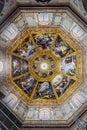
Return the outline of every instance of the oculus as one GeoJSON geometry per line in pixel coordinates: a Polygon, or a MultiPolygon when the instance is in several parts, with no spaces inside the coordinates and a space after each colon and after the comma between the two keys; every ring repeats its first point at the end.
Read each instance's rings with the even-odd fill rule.
{"type": "Polygon", "coordinates": [[[46,70],[48,69],[48,64],[44,62],[43,61],[40,65],[40,68],[45,71],[46,70]]]}
{"type": "Polygon", "coordinates": [[[69,95],[71,93],[81,84],[82,80],[82,51],[80,47],[76,44],[60,29],[46,29],[40,28],[39,30],[37,29],[28,29],[20,39],[18,40],[8,49],[10,68],[11,71],[9,77],[9,84],[14,87],[14,89],[18,91],[20,93],[27,103],[40,104],[42,103],[47,104],[53,103],[57,104],[63,102],[69,95]]]}
{"type": "Polygon", "coordinates": [[[33,55],[33,59],[30,60],[30,64],[29,65],[31,73],[34,74],[35,78],[41,81],[42,80],[46,80],[46,78],[50,78],[49,79],[53,77],[53,75],[55,72],[59,72],[58,65],[59,67],[59,63],[58,59],[55,58],[55,56],[53,56],[51,52],[50,51],[50,50],[45,49],[47,50],[41,49],[43,50],[39,50],[39,54],[38,51],[34,57],[33,55]],[[56,61],[57,59],[57,63],[56,61]]]}

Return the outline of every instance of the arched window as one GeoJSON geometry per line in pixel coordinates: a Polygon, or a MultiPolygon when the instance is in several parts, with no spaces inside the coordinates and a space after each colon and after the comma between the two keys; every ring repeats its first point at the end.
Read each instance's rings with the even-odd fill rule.
{"type": "Polygon", "coordinates": [[[74,99],[72,99],[74,103],[78,106],[82,106],[80,105],[85,102],[85,101],[84,97],[81,96],[83,95],[77,94],[72,98],[74,99]]]}
{"type": "Polygon", "coordinates": [[[50,118],[50,113],[49,109],[43,108],[45,109],[40,109],[39,114],[39,119],[42,120],[49,120],[50,118]]]}
{"type": "Polygon", "coordinates": [[[7,105],[11,107],[17,102],[17,98],[14,94],[10,93],[10,94],[3,99],[3,100],[7,105]]]}

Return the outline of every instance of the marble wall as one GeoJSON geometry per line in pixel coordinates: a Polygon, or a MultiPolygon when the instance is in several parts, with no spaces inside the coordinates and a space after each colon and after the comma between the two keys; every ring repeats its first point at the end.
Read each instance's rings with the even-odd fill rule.
{"type": "Polygon", "coordinates": [[[44,107],[40,105],[41,106],[34,106],[36,105],[30,106],[30,105],[28,106],[25,102],[24,103],[20,97],[20,101],[17,96],[13,95],[15,94],[9,91],[11,90],[6,90],[6,86],[4,85],[2,85],[1,90],[4,94],[5,95],[6,95],[4,99],[3,98],[3,102],[15,112],[17,116],[18,115],[22,120],[25,120],[25,122],[28,122],[32,120],[59,120],[57,121],[62,120],[66,120],[72,116],[75,111],[77,111],[81,106],[85,106],[87,104],[85,104],[87,100],[87,87],[81,88],[72,98],[68,100],[63,104],[59,106],[44,106],[44,107]]]}

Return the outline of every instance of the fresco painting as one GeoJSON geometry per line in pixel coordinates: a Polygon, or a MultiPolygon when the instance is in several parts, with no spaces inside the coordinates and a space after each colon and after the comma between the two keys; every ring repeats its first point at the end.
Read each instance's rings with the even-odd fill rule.
{"type": "Polygon", "coordinates": [[[13,81],[18,85],[18,87],[24,91],[24,92],[30,96],[31,96],[33,90],[36,83],[36,80],[30,75],[28,75],[19,79],[13,81]]]}
{"type": "Polygon", "coordinates": [[[59,97],[63,95],[63,94],[67,89],[67,88],[75,82],[74,80],[67,77],[63,75],[58,75],[53,79],[52,84],[54,87],[58,96],[59,97]]]}
{"type": "Polygon", "coordinates": [[[18,76],[22,74],[27,72],[28,70],[28,62],[25,60],[19,58],[15,56],[12,56],[12,75],[13,77],[18,76]]]}
{"type": "Polygon", "coordinates": [[[76,56],[72,56],[65,58],[61,63],[61,71],[68,75],[72,76],[76,76],[76,66],[77,68],[76,61],[76,56]]]}
{"type": "Polygon", "coordinates": [[[23,57],[28,58],[34,54],[36,50],[35,51],[34,45],[31,39],[29,37],[25,39],[22,43],[18,45],[16,49],[14,50],[14,54],[15,53],[23,57]]]}
{"type": "Polygon", "coordinates": [[[54,40],[54,34],[33,34],[33,37],[35,42],[38,46],[40,48],[45,49],[49,49],[52,44],[54,40]]]}
{"type": "Polygon", "coordinates": [[[58,36],[55,43],[53,48],[53,52],[57,57],[61,58],[67,55],[68,54],[70,54],[75,51],[64,41],[62,39],[60,36],[58,36]]]}
{"type": "Polygon", "coordinates": [[[51,84],[48,82],[39,82],[37,87],[36,90],[34,97],[34,99],[55,99],[55,97],[51,84]]]}

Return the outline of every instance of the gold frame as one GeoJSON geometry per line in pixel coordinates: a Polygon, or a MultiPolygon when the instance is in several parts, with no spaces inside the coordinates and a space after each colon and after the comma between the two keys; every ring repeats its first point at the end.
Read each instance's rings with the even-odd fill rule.
{"type": "MultiPolygon", "coordinates": [[[[74,44],[73,40],[66,35],[60,28],[56,29],[58,28],[30,28],[20,37],[22,38],[19,38],[15,43],[14,42],[12,46],[8,48],[7,52],[7,56],[9,64],[10,65],[9,68],[11,70],[9,74],[7,72],[7,76],[6,80],[9,85],[13,87],[13,89],[16,89],[17,91],[21,96],[26,103],[31,104],[60,104],[75,90],[82,82],[82,51],[80,47],[76,44],[74,44]],[[12,78],[12,74],[11,71],[12,73],[11,60],[11,55],[13,55],[25,60],[29,62],[29,60],[28,59],[18,55],[18,54],[13,53],[13,52],[19,44],[21,44],[24,39],[28,36],[30,37],[35,45],[36,48],[36,46],[35,42],[32,36],[32,34],[55,34],[55,37],[52,45],[51,48],[52,49],[53,46],[58,35],[60,35],[63,40],[67,43],[69,44],[69,46],[73,48],[75,52],[72,53],[67,55],[60,59],[62,60],[67,57],[70,56],[76,55],[77,69],[77,75],[76,77],[72,77],[68,75],[66,76],[75,80],[75,83],[70,86],[64,93],[61,97],[58,97],[55,90],[53,86],[52,87],[54,93],[56,97],[56,99],[46,99],[48,100],[42,99],[33,99],[33,98],[36,88],[37,85],[40,80],[43,81],[45,80],[41,79],[38,79],[38,78],[37,76],[38,81],[37,80],[36,86],[35,86],[33,91],[31,97],[30,97],[26,94],[19,88],[18,87],[14,82],[13,80],[16,79],[20,78],[21,77],[26,75],[31,72],[34,76],[35,77],[34,73],[33,73],[31,68],[31,71],[16,77],[14,79],[12,78]]],[[[46,80],[51,82],[53,78],[54,77],[61,72],[58,71],[60,70],[56,71],[55,71],[54,75],[50,78],[46,80]]],[[[56,60],[54,60],[57,65],[58,64],[60,63],[56,63],[57,59],[60,61],[61,60],[56,57],[56,56],[51,54],[51,51],[50,52],[46,51],[46,53],[50,53],[50,55],[56,60]]],[[[38,50],[37,55],[38,55],[42,53],[42,50],[40,53],[38,50]]],[[[31,57],[35,57],[35,53],[34,55],[31,57]]],[[[30,59],[32,63],[32,58],[30,58],[30,59]]],[[[29,67],[30,69],[30,64],[29,67]]]]}

